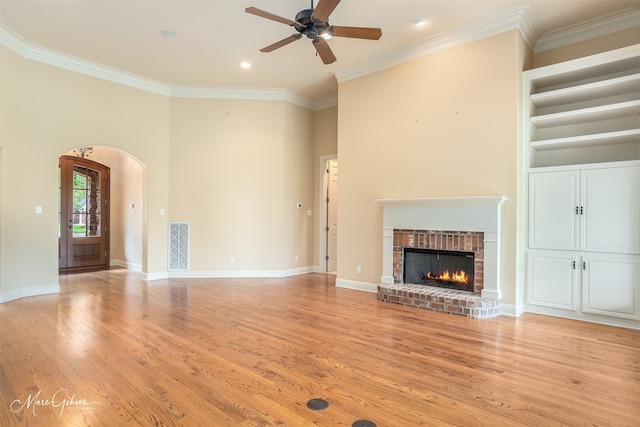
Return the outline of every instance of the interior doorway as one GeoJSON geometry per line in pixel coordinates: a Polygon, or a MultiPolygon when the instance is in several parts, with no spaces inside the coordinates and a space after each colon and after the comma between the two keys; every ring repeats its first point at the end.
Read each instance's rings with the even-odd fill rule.
{"type": "Polygon", "coordinates": [[[110,186],[110,171],[109,167],[85,158],[65,155],[59,158],[59,198],[58,221],[59,249],[59,270],[63,272],[89,268],[94,269],[105,269],[109,267],[109,212],[108,205],[110,186]]]}
{"type": "Polygon", "coordinates": [[[326,219],[325,226],[325,246],[326,250],[325,257],[325,272],[333,272],[337,271],[337,253],[338,249],[337,245],[338,237],[338,218],[337,214],[338,200],[338,163],[337,159],[331,159],[326,162],[325,173],[325,193],[326,191],[325,204],[326,219]]]}

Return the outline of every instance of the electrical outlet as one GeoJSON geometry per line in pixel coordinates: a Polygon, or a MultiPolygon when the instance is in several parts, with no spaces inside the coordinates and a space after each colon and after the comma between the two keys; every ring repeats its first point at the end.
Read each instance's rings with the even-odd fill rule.
{"type": "Polygon", "coordinates": [[[235,263],[235,257],[232,256],[230,259],[230,263],[233,264],[235,263]]]}
{"type": "Polygon", "coordinates": [[[299,260],[299,256],[297,255],[295,255],[295,261],[298,262],[299,260]]]}
{"type": "Polygon", "coordinates": [[[358,266],[356,266],[356,273],[359,274],[361,273],[361,268],[358,264],[358,266]]]}

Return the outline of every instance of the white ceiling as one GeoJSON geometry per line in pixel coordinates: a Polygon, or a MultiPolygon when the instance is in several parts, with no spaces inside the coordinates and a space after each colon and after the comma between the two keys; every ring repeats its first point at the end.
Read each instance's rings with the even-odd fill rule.
{"type": "Polygon", "coordinates": [[[0,0],[0,25],[29,45],[50,50],[173,86],[287,89],[311,101],[337,95],[336,75],[367,61],[409,48],[413,45],[462,29],[476,22],[498,16],[519,6],[530,6],[527,14],[535,37],[588,21],[638,9],[638,0],[424,0],[420,1],[342,0],[328,20],[333,25],[376,27],[382,28],[382,38],[377,41],[341,38],[334,38],[328,42],[337,58],[335,63],[325,66],[316,54],[310,40],[304,38],[270,53],[260,53],[259,49],[295,33],[294,29],[284,24],[245,13],[245,7],[253,6],[292,20],[299,11],[310,7],[310,0],[269,1],[261,0],[170,0],[166,1],[146,0],[79,0],[0,0]],[[430,21],[425,27],[415,27],[412,20],[422,16],[428,17],[430,21]],[[161,34],[164,29],[174,32],[178,37],[168,38],[161,34]],[[239,66],[242,61],[249,61],[253,66],[246,71],[239,66]]]}

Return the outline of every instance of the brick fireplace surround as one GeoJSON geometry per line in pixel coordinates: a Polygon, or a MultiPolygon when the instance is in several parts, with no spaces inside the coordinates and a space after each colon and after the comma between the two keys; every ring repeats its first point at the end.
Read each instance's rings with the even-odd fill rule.
{"type": "Polygon", "coordinates": [[[500,208],[506,197],[492,197],[439,198],[431,199],[391,199],[375,200],[384,206],[383,233],[383,272],[377,293],[380,300],[476,318],[493,318],[501,315],[501,296],[499,278],[500,246],[500,208]],[[402,247],[454,250],[474,252],[474,292],[461,291],[418,284],[402,284],[402,247]]]}

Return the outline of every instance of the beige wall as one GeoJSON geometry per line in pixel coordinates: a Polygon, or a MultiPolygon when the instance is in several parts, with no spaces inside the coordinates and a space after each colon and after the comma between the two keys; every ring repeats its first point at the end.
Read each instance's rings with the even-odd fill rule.
{"type": "MultiPolygon", "coordinates": [[[[7,186],[7,176],[22,176],[23,155],[21,146],[23,122],[23,99],[22,94],[24,82],[24,60],[11,51],[0,45],[0,151],[1,155],[0,172],[0,239],[0,291],[17,289],[22,282],[22,276],[28,260],[25,256],[28,251],[26,243],[20,239],[21,227],[28,227],[36,218],[33,210],[23,211],[23,196],[20,185],[7,186]],[[16,266],[11,269],[7,266],[16,266]],[[7,243],[12,242],[13,246],[7,243]]],[[[56,285],[57,281],[42,282],[48,285],[56,285]]]]}
{"type": "Polygon", "coordinates": [[[284,247],[280,250],[283,257],[281,263],[286,269],[310,267],[314,265],[313,253],[314,231],[313,225],[314,205],[314,120],[314,112],[288,103],[285,106],[285,134],[283,151],[284,163],[284,201],[282,217],[284,221],[282,226],[284,241],[284,247]],[[297,207],[300,202],[302,208],[297,207]]]}
{"type": "Polygon", "coordinates": [[[311,208],[313,200],[312,174],[313,166],[313,112],[281,101],[178,99],[172,99],[171,130],[171,221],[189,222],[191,234],[190,270],[210,273],[224,271],[273,272],[311,266],[311,218],[305,215],[307,207],[311,208]],[[302,209],[296,209],[296,202],[304,203],[302,209]]]}
{"type": "MultiPolygon", "coordinates": [[[[60,155],[80,146],[95,146],[91,159],[112,167],[112,260],[142,269],[152,279],[167,275],[167,226],[169,221],[191,222],[191,270],[198,272],[238,271],[290,273],[313,270],[315,201],[314,168],[316,163],[314,141],[319,132],[314,128],[316,112],[281,101],[173,99],[27,60],[2,47],[2,177],[19,176],[10,187],[3,185],[0,272],[0,299],[5,300],[24,294],[40,293],[57,287],[57,160],[60,155]],[[35,215],[35,206],[43,206],[43,215],[35,215]],[[237,263],[230,265],[232,255],[237,263]]],[[[335,121],[323,120],[335,130],[335,121]]]]}
{"type": "Polygon", "coordinates": [[[314,200],[313,211],[313,229],[318,231],[314,233],[313,252],[313,260],[319,271],[325,271],[325,267],[324,254],[320,255],[320,247],[325,247],[324,242],[320,240],[325,238],[325,232],[323,228],[327,222],[323,221],[325,217],[325,205],[322,199],[324,182],[323,180],[324,174],[321,165],[321,159],[333,156],[337,158],[337,143],[338,125],[337,121],[338,111],[337,106],[315,112],[314,123],[314,166],[313,164],[314,187],[316,196],[314,200]],[[319,224],[322,220],[323,225],[319,224]]]}
{"type": "Polygon", "coordinates": [[[338,279],[378,284],[381,276],[382,208],[372,201],[377,198],[410,198],[499,195],[508,197],[504,215],[501,268],[503,296],[507,304],[515,301],[517,161],[520,81],[523,60],[521,52],[522,46],[519,31],[513,30],[340,84],[338,146],[340,166],[338,268],[338,279]],[[362,273],[355,273],[359,264],[362,273]]]}
{"type": "Polygon", "coordinates": [[[2,123],[2,141],[4,166],[2,256],[1,265],[3,298],[12,297],[12,291],[20,289],[39,289],[53,286],[58,284],[57,199],[58,156],[69,150],[84,145],[103,145],[121,149],[133,154],[148,166],[147,189],[144,230],[148,259],[142,262],[147,273],[166,271],[166,227],[158,211],[168,205],[169,100],[165,97],[24,59],[3,48],[2,65],[3,108],[2,123]],[[35,215],[35,206],[42,206],[42,215],[35,215]],[[11,179],[11,188],[6,185],[6,177],[19,177],[11,179]],[[5,92],[5,88],[12,88],[10,93],[5,92]]]}

